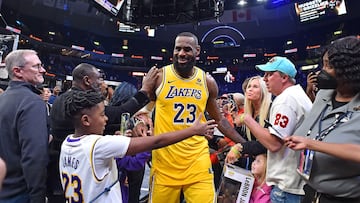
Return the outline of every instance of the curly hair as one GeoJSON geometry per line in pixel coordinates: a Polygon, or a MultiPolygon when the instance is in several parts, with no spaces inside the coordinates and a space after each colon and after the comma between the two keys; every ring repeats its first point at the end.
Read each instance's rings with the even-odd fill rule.
{"type": "Polygon", "coordinates": [[[89,109],[95,106],[101,102],[105,99],[102,94],[93,90],[81,91],[83,90],[71,90],[66,94],[65,99],[65,115],[69,118],[75,118],[81,111],[85,109],[89,109]]]}
{"type": "Polygon", "coordinates": [[[334,68],[337,80],[338,80],[338,84],[345,84],[355,92],[360,92],[360,39],[354,36],[349,36],[347,37],[341,38],[335,41],[327,47],[325,51],[328,55],[330,67],[334,68]]]}

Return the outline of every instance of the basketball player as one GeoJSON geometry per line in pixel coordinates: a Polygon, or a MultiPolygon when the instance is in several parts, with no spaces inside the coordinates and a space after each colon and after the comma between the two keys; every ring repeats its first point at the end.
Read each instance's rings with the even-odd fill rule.
{"type": "Polygon", "coordinates": [[[102,136],[108,118],[105,114],[104,98],[101,94],[92,90],[85,91],[77,90],[72,90],[66,95],[65,102],[65,112],[69,119],[72,119],[75,129],[74,134],[69,135],[62,144],[60,156],[59,167],[62,184],[67,202],[93,202],[120,203],[122,202],[120,186],[118,179],[118,172],[114,157],[122,157],[126,155],[133,155],[137,153],[147,151],[169,145],[196,134],[203,135],[208,130],[217,126],[214,120],[209,121],[205,123],[201,121],[202,115],[196,115],[199,116],[192,127],[179,131],[167,133],[160,136],[151,136],[132,138],[124,136],[102,136]]]}
{"type": "MultiPolygon", "coordinates": [[[[194,125],[200,113],[207,111],[214,120],[218,123],[218,127],[221,132],[236,142],[244,142],[241,137],[221,114],[217,105],[216,100],[218,96],[218,87],[214,78],[199,68],[195,67],[196,57],[200,52],[200,48],[197,37],[193,34],[188,32],[183,32],[178,35],[175,40],[175,46],[173,52],[173,64],[165,66],[159,71],[157,80],[155,86],[156,101],[155,106],[154,132],[155,136],[159,134],[187,128],[194,125]]],[[[150,197],[149,202],[155,203],[162,202],[174,203],[179,202],[181,192],[183,192],[186,202],[197,202],[206,203],[215,202],[215,189],[213,181],[213,173],[209,153],[208,142],[205,137],[198,136],[194,136],[190,138],[173,145],[152,152],[151,185],[150,197]]]]}

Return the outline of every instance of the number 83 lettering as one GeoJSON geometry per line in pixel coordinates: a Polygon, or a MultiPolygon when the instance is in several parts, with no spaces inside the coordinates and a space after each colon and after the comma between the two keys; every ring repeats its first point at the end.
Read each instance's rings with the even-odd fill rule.
{"type": "Polygon", "coordinates": [[[285,115],[280,114],[276,114],[275,121],[274,120],[274,125],[278,125],[283,128],[285,128],[287,125],[289,121],[289,118],[285,115]]]}

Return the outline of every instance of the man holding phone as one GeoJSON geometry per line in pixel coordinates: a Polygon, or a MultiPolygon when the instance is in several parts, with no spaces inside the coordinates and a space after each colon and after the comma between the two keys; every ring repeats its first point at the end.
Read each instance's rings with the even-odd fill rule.
{"type": "MultiPolygon", "coordinates": [[[[272,186],[271,197],[271,202],[276,203],[282,202],[291,203],[300,203],[301,199],[304,194],[303,187],[304,183],[296,171],[298,160],[298,153],[286,147],[282,138],[291,135],[302,121],[306,112],[310,111],[312,104],[310,100],[300,85],[295,85],[295,76],[297,72],[295,66],[291,61],[284,57],[275,56],[266,64],[255,66],[260,70],[265,72],[264,79],[269,92],[276,96],[272,103],[269,113],[269,128],[265,128],[259,125],[257,121],[253,119],[251,115],[243,114],[240,118],[240,122],[246,125],[261,144],[265,146],[268,150],[268,158],[266,184],[272,186]]],[[[250,147],[247,143],[234,145],[236,148],[231,150],[226,159],[227,162],[234,162],[234,157],[238,157],[242,154],[247,154],[250,147]],[[233,153],[235,149],[241,153],[233,153]]]]}

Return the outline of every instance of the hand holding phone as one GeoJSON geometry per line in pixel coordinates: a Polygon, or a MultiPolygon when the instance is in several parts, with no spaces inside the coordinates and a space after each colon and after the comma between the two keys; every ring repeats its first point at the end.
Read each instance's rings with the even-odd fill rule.
{"type": "Polygon", "coordinates": [[[121,116],[120,131],[121,134],[124,135],[125,135],[125,133],[127,129],[127,124],[130,118],[130,113],[122,113],[121,116]]]}

